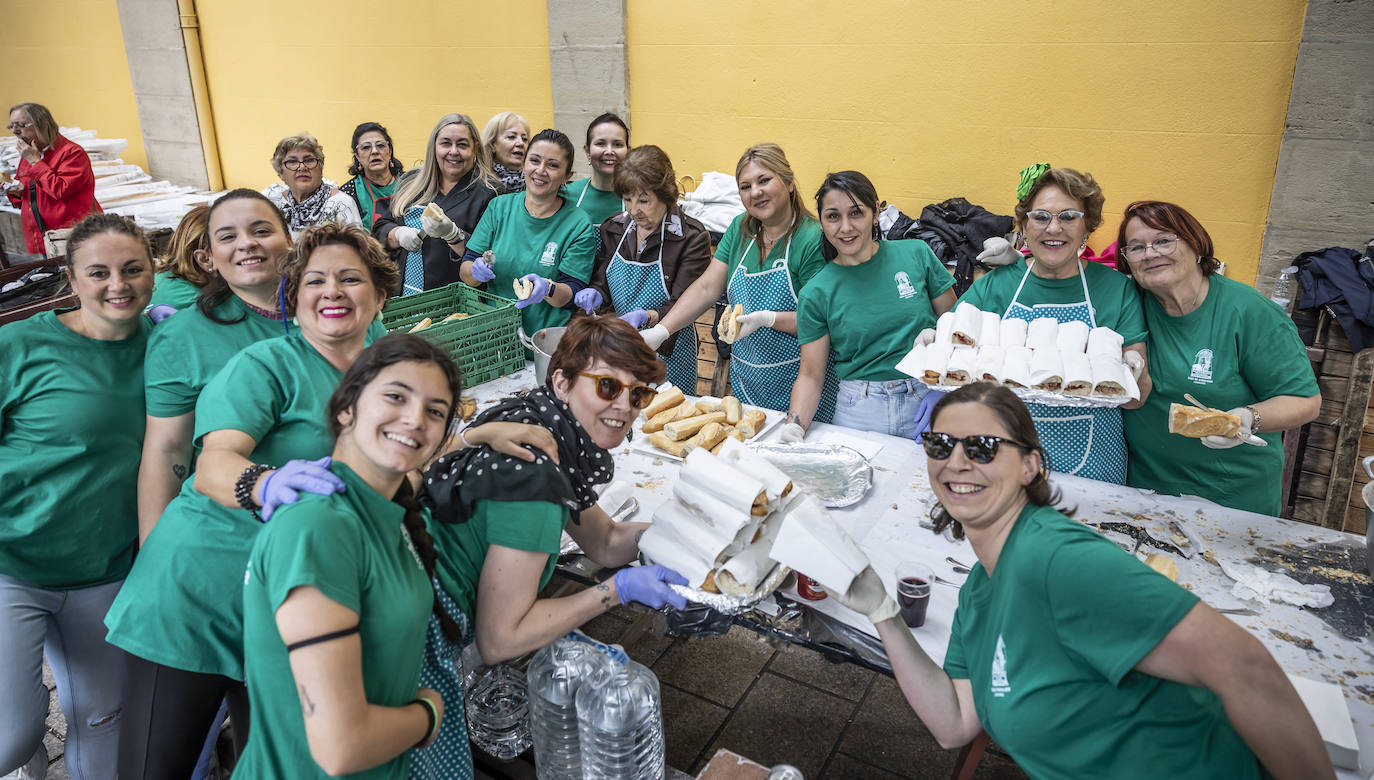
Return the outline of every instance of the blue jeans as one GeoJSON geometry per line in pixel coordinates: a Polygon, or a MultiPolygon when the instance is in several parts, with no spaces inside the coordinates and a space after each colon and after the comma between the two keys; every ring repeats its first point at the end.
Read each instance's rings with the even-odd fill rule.
{"type": "Polygon", "coordinates": [[[840,380],[833,423],[844,427],[887,434],[911,439],[915,432],[915,421],[921,399],[930,391],[927,385],[913,378],[886,381],[840,380]]]}
{"type": "Polygon", "coordinates": [[[114,778],[121,714],[121,692],[127,655],[105,641],[104,618],[120,587],[121,581],[72,591],[48,589],[0,574],[0,690],[5,692],[0,712],[0,776],[25,764],[42,743],[50,696],[42,681],[42,662],[45,654],[54,674],[61,708],[67,723],[65,765],[72,779],[114,778]]]}

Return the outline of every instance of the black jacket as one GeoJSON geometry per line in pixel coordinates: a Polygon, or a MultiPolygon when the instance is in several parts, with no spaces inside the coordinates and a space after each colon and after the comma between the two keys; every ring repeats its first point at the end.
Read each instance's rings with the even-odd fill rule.
{"type": "Polygon", "coordinates": [[[1322,250],[1302,253],[1294,260],[1302,290],[1297,305],[1302,310],[1324,305],[1342,326],[1353,352],[1357,353],[1374,343],[1374,290],[1359,272],[1360,254],[1354,250],[1337,247],[1332,247],[1322,250]]]}
{"type": "MultiPolygon", "coordinates": [[[[433,200],[458,227],[469,234],[473,231],[490,201],[501,192],[483,185],[473,171],[446,194],[440,195],[433,200]]],[[[442,239],[424,236],[420,251],[424,266],[424,289],[429,290],[459,281],[460,259],[442,239]]],[[[379,199],[376,203],[377,220],[372,233],[385,247],[387,236],[397,227],[406,225],[402,215],[393,215],[391,211],[391,197],[379,199]]],[[[403,249],[390,251],[404,280],[408,253],[403,249]]],[[[406,176],[416,175],[413,171],[406,176]]]]}

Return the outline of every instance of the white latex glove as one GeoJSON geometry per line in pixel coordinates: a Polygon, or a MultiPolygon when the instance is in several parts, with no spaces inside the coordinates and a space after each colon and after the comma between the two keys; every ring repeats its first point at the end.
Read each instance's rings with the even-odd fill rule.
{"type": "Polygon", "coordinates": [[[400,246],[408,251],[416,251],[420,249],[423,239],[423,234],[417,229],[406,226],[398,226],[393,230],[391,234],[400,246]]]}
{"type": "Polygon", "coordinates": [[[848,591],[842,595],[832,594],[838,603],[867,616],[873,624],[900,616],[900,607],[887,592],[881,579],[870,564],[853,581],[848,591]]]}
{"type": "Polygon", "coordinates": [[[0,185],[5,193],[21,190],[24,186],[19,181],[13,180],[0,183],[0,185]]]}
{"type": "Polygon", "coordinates": [[[660,324],[648,329],[638,331],[648,346],[652,349],[657,350],[671,335],[667,328],[660,324]]]}
{"type": "Polygon", "coordinates": [[[1138,385],[1145,367],[1145,360],[1139,353],[1132,350],[1126,350],[1123,354],[1123,360],[1131,372],[1132,375],[1138,385]]]}
{"type": "Polygon", "coordinates": [[[742,340],[760,327],[772,327],[776,319],[776,311],[761,310],[752,312],[742,315],[736,320],[739,324],[739,331],[736,341],[742,340]]]}
{"type": "Polygon", "coordinates": [[[933,328],[926,328],[919,333],[914,342],[914,346],[923,346],[928,345],[934,342],[936,335],[936,330],[933,328]]]}
{"type": "Polygon", "coordinates": [[[425,215],[421,215],[421,221],[424,233],[432,237],[438,238],[446,242],[451,242],[457,237],[459,230],[455,223],[446,215],[439,221],[425,215]]]}
{"type": "Polygon", "coordinates": [[[1242,407],[1229,410],[1228,413],[1241,418],[1241,427],[1237,437],[1206,436],[1200,439],[1203,446],[1213,449],[1227,449],[1243,444],[1242,440],[1252,433],[1253,416],[1249,410],[1242,407]]]}
{"type": "Polygon", "coordinates": [[[798,423],[790,422],[782,426],[779,437],[779,441],[783,443],[799,443],[803,441],[805,433],[804,429],[798,423]]]}
{"type": "Polygon", "coordinates": [[[984,242],[984,250],[974,259],[978,262],[988,266],[1000,266],[1012,264],[1023,256],[1004,238],[999,236],[987,238],[984,242]]]}

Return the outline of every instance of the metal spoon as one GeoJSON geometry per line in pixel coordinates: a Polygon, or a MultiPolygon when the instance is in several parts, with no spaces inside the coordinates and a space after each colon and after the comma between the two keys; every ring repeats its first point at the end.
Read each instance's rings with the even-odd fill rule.
{"type": "Polygon", "coordinates": [[[951,557],[953,556],[947,556],[946,561],[947,562],[957,567],[965,569],[965,571],[960,573],[967,573],[971,570],[971,566],[951,557]]]}
{"type": "MultiPolygon", "coordinates": [[[[1236,438],[1245,443],[1257,446],[1267,446],[1269,442],[1253,434],[1246,435],[1237,435],[1236,438]]],[[[1202,404],[1194,397],[1190,393],[1185,393],[1184,398],[1196,407],[1205,411],[1224,413],[1220,410],[1209,407],[1202,404]]]]}
{"type": "Polygon", "coordinates": [[[961,588],[962,584],[941,577],[937,575],[933,575],[933,578],[936,583],[942,584],[953,587],[957,589],[961,588]]]}

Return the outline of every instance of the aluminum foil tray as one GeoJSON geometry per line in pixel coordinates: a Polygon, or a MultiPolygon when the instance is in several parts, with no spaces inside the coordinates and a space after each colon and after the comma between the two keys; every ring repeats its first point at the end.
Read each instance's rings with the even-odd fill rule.
{"type": "Polygon", "coordinates": [[[855,449],[841,445],[795,443],[797,444],[761,443],[748,446],[790,477],[798,489],[816,496],[825,506],[835,508],[850,506],[862,500],[873,484],[873,470],[867,460],[855,449]]]}
{"type": "Polygon", "coordinates": [[[748,595],[738,596],[722,593],[713,593],[680,585],[669,585],[670,588],[692,602],[708,606],[724,614],[731,615],[742,613],[752,608],[779,588],[792,569],[775,563],[774,567],[763,579],[759,586],[748,595]]]}

